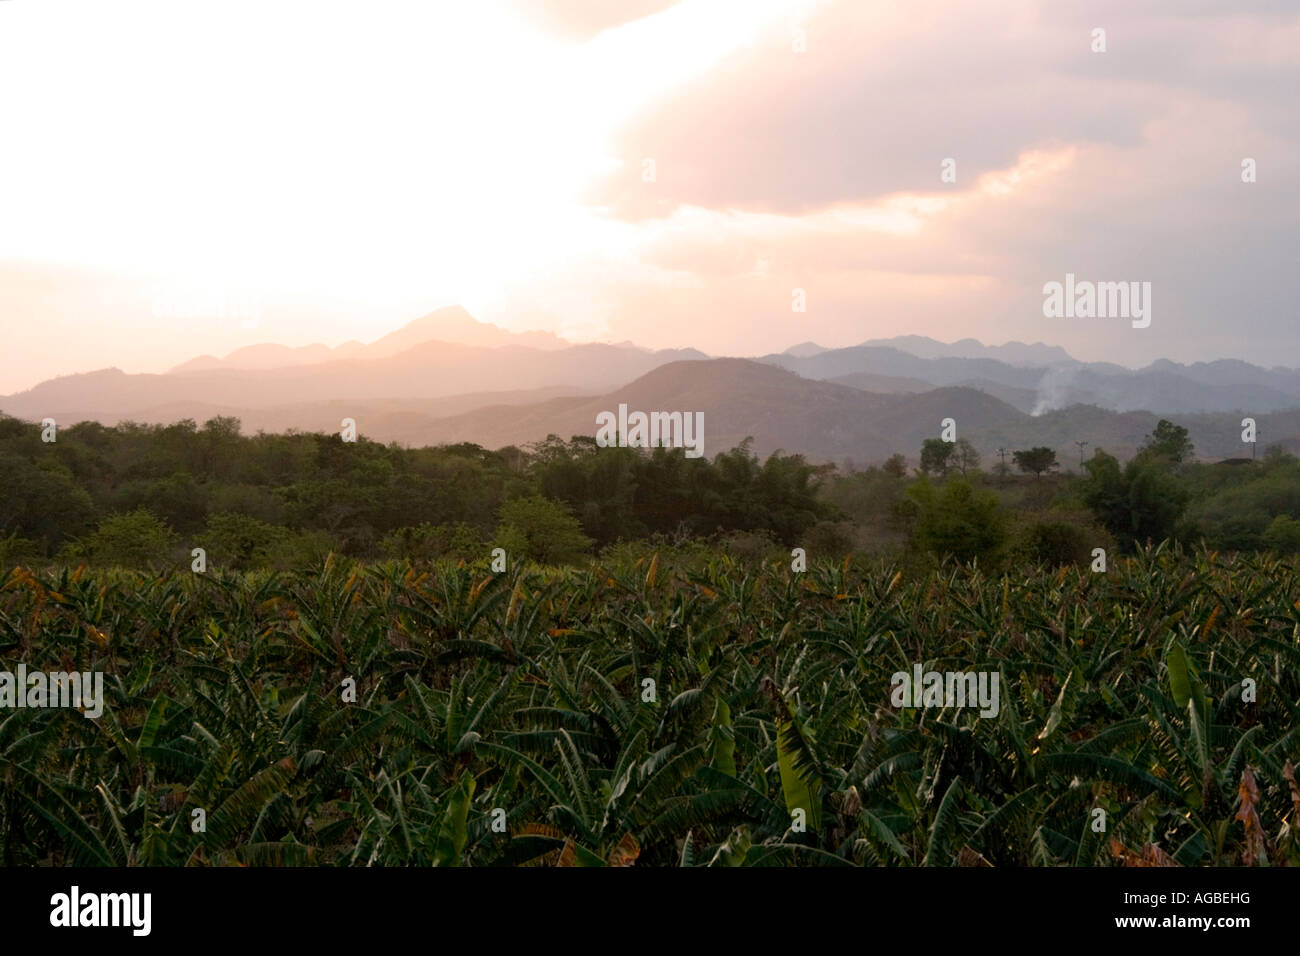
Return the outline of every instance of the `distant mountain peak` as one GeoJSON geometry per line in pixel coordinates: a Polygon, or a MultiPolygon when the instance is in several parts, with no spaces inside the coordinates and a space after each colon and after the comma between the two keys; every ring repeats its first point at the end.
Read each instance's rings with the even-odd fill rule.
{"type": "Polygon", "coordinates": [[[402,327],[366,346],[356,354],[360,358],[387,357],[428,342],[438,341],[467,346],[494,347],[513,345],[548,350],[566,348],[570,343],[551,332],[539,331],[513,332],[490,323],[479,321],[460,305],[453,305],[439,309],[413,320],[402,327]]]}
{"type": "Polygon", "coordinates": [[[784,354],[799,357],[805,357],[820,354],[829,350],[811,341],[806,341],[792,346],[785,350],[784,354]]]}
{"type": "Polygon", "coordinates": [[[1041,342],[1028,344],[1017,341],[1009,341],[1001,345],[986,345],[973,338],[966,338],[950,343],[919,335],[905,335],[886,339],[874,339],[861,343],[867,347],[882,347],[893,348],[923,359],[946,358],[992,358],[1011,365],[1044,367],[1062,363],[1072,363],[1077,361],[1059,346],[1049,346],[1041,342]]]}
{"type": "Polygon", "coordinates": [[[430,342],[443,342],[458,345],[485,347],[519,346],[543,350],[555,350],[567,347],[571,344],[552,333],[543,331],[513,332],[490,323],[480,322],[461,306],[453,305],[432,311],[367,345],[352,339],[333,349],[319,343],[296,348],[274,343],[262,343],[241,347],[221,358],[208,355],[199,356],[171,369],[171,373],[189,373],[222,369],[262,370],[309,365],[352,358],[386,358],[430,342]]]}

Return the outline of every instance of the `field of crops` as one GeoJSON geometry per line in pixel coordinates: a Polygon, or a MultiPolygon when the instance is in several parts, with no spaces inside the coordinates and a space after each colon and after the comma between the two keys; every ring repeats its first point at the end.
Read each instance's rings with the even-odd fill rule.
{"type": "Polygon", "coordinates": [[[332,558],[309,573],[206,574],[14,570],[0,584],[0,667],[105,672],[104,714],[95,720],[66,709],[0,709],[0,861],[7,865],[888,865],[1271,865],[1300,863],[1300,797],[1291,764],[1300,753],[1300,569],[1275,559],[1155,550],[1111,562],[1109,571],[1029,569],[1001,578],[958,567],[912,576],[888,566],[746,566],[725,558],[691,561],[670,551],[614,567],[490,571],[487,564],[355,564],[332,558]],[[998,715],[953,707],[894,707],[890,675],[925,670],[996,672],[1001,677],[998,715]]]}

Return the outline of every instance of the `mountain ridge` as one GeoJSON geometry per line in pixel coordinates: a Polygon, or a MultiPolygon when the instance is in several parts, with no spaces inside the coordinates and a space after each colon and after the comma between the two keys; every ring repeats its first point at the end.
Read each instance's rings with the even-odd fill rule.
{"type": "Polygon", "coordinates": [[[234,351],[234,362],[204,366],[197,358],[170,372],[137,374],[109,368],[46,380],[23,392],[0,397],[0,411],[24,419],[168,422],[188,417],[234,415],[251,428],[334,430],[340,417],[356,417],[365,435],[416,444],[469,440],[487,447],[593,433],[596,410],[614,411],[621,400],[651,410],[705,411],[712,447],[753,436],[756,450],[784,449],[827,460],[913,454],[921,441],[938,433],[941,418],[957,418],[961,435],[999,445],[1084,440],[1122,450],[1136,447],[1161,416],[1201,421],[1217,455],[1240,455],[1240,443],[1222,423],[1245,416],[1258,418],[1263,441],[1291,441],[1300,431],[1288,413],[1300,408],[1300,372],[1283,368],[1264,369],[1233,358],[1183,365],[1162,358],[1142,369],[1076,361],[1056,347],[1012,342],[987,347],[969,338],[949,345],[917,335],[834,349],[803,341],[781,353],[748,358],[710,357],[695,349],[649,350],[631,343],[568,343],[549,333],[513,333],[476,320],[458,306],[429,313],[366,345],[354,342],[340,347],[257,345],[234,351]],[[1028,355],[1053,360],[1049,365],[1015,364],[1028,355]],[[473,340],[468,342],[425,337],[433,333],[473,340]],[[899,344],[933,354],[929,357],[908,353],[899,344]]]}

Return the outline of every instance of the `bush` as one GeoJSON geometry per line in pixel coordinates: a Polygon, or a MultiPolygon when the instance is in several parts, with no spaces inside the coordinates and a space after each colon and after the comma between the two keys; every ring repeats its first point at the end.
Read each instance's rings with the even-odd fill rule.
{"type": "Polygon", "coordinates": [[[1075,565],[1085,565],[1091,562],[1093,548],[1101,547],[1110,552],[1110,537],[1103,530],[1087,524],[1058,519],[1034,521],[1022,528],[1017,545],[1018,556],[1033,564],[1046,564],[1054,566],[1075,565]]]}
{"type": "Polygon", "coordinates": [[[848,522],[820,521],[806,532],[799,543],[807,552],[810,559],[832,559],[838,561],[855,549],[855,541],[852,524],[848,522]]]}
{"type": "Polygon", "coordinates": [[[900,515],[909,527],[912,549],[932,554],[940,559],[949,554],[963,564],[977,559],[985,563],[994,563],[1000,559],[1007,543],[1006,520],[996,495],[990,491],[975,490],[965,479],[948,480],[939,490],[924,477],[908,489],[907,495],[900,507],[900,515]]]}
{"type": "Polygon", "coordinates": [[[15,533],[6,538],[0,537],[0,571],[5,571],[16,566],[28,566],[40,562],[43,556],[36,543],[28,539],[20,537],[15,533]]]}
{"type": "Polygon", "coordinates": [[[198,544],[206,550],[210,566],[239,570],[267,566],[272,548],[292,535],[288,529],[268,524],[242,514],[226,513],[210,516],[205,529],[198,537],[198,544]]]}
{"type": "Polygon", "coordinates": [[[765,530],[756,531],[732,531],[719,536],[717,543],[719,550],[743,564],[759,564],[777,557],[789,560],[789,551],[783,548],[772,532],[765,530]]]}
{"type": "Polygon", "coordinates": [[[1293,554],[1300,553],[1300,522],[1287,515],[1278,515],[1269,526],[1262,537],[1266,547],[1279,554],[1293,554]]]}
{"type": "Polygon", "coordinates": [[[462,522],[455,524],[445,524],[433,525],[428,523],[400,528],[384,536],[379,546],[383,554],[396,559],[413,560],[432,560],[444,557],[472,560],[485,554],[485,544],[479,531],[471,525],[462,522]]]}
{"type": "Polygon", "coordinates": [[[501,508],[500,519],[495,538],[496,545],[505,548],[509,561],[528,560],[543,564],[578,563],[584,558],[593,541],[583,533],[580,522],[560,503],[538,496],[529,496],[508,501],[501,508]]]}
{"type": "Polygon", "coordinates": [[[138,569],[158,569],[178,563],[178,538],[172,529],[146,509],[138,509],[128,513],[111,515],[101,520],[92,534],[68,546],[65,550],[65,557],[84,560],[97,566],[115,566],[138,569]]]}
{"type": "Polygon", "coordinates": [[[339,541],[328,532],[317,530],[297,533],[290,533],[278,539],[267,549],[266,560],[269,566],[278,570],[287,570],[312,567],[316,566],[332,552],[338,553],[341,549],[339,541]]]}

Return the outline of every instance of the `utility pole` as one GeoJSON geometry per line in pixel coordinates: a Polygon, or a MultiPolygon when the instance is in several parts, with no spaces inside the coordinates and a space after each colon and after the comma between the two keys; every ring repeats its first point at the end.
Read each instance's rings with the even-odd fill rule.
{"type": "Polygon", "coordinates": [[[1082,441],[1076,440],[1075,443],[1080,449],[1080,471],[1082,474],[1084,461],[1083,456],[1083,448],[1089,443],[1086,441],[1082,441]]]}
{"type": "Polygon", "coordinates": [[[1004,447],[998,447],[997,452],[1001,458],[1002,464],[1005,469],[1005,458],[1008,453],[1008,449],[1004,447]]]}

